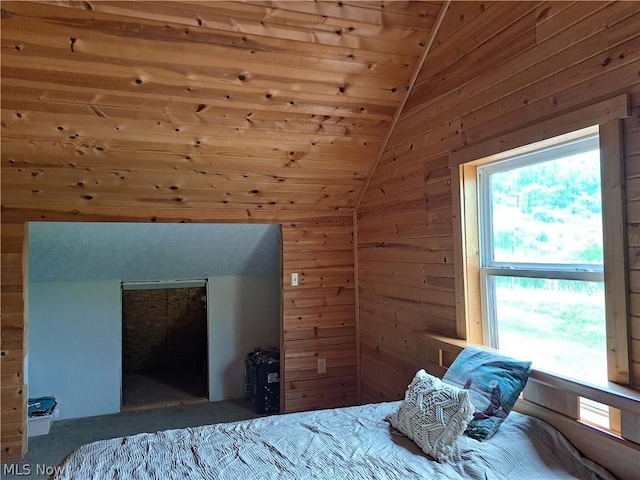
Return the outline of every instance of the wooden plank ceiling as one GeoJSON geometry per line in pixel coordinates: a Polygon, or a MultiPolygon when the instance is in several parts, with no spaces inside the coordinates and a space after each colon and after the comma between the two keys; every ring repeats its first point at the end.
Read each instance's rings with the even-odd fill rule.
{"type": "Polygon", "coordinates": [[[64,209],[135,207],[159,208],[172,206],[240,210],[351,211],[370,171],[434,25],[442,2],[354,1],[194,2],[2,2],[2,201],[3,207],[64,209]]]}

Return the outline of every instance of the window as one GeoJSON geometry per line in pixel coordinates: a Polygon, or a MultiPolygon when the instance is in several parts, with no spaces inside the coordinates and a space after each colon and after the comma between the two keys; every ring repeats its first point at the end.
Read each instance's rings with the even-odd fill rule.
{"type": "Polygon", "coordinates": [[[607,355],[603,255],[603,245],[599,137],[589,131],[586,136],[505,157],[477,168],[477,191],[480,274],[480,283],[484,336],[489,345],[513,356],[532,359],[534,367],[591,383],[607,382],[607,355]]]}
{"type": "Polygon", "coordinates": [[[584,398],[580,392],[601,390],[605,396],[619,392],[616,384],[629,385],[631,364],[628,325],[628,278],[622,136],[622,119],[630,115],[628,95],[620,95],[465,147],[450,154],[449,163],[452,170],[457,337],[471,343],[492,345],[517,357],[533,359],[533,369],[549,372],[533,372],[541,381],[527,394],[532,402],[553,400],[551,409],[586,423],[594,423],[626,438],[636,438],[635,420],[623,411],[584,398]],[[544,379],[561,386],[558,398],[547,398],[544,379]]]}

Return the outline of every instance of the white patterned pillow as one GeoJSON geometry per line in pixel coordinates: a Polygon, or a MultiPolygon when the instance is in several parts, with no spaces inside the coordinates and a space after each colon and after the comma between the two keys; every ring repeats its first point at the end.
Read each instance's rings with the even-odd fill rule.
{"type": "Polygon", "coordinates": [[[464,431],[473,416],[474,408],[469,397],[469,392],[454,386],[444,383],[438,378],[428,374],[423,370],[419,370],[405,393],[405,398],[397,411],[386,418],[392,426],[411,439],[427,454],[441,462],[451,459],[454,453],[454,447],[459,437],[464,431]]]}

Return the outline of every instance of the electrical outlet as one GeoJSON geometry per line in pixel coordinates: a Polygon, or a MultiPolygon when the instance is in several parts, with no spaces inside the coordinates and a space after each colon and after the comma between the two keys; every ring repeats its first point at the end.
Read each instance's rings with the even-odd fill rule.
{"type": "Polygon", "coordinates": [[[326,373],[326,359],[318,359],[317,366],[317,373],[326,373]]]}
{"type": "Polygon", "coordinates": [[[291,286],[298,286],[298,273],[291,273],[291,286]]]}

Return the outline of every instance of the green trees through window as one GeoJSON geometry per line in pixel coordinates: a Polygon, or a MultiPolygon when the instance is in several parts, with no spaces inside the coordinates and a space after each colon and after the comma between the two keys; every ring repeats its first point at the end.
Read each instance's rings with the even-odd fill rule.
{"type": "Polygon", "coordinates": [[[495,173],[490,176],[491,201],[493,210],[493,233],[494,259],[498,261],[591,264],[603,264],[599,150],[495,173]]]}
{"type": "Polygon", "coordinates": [[[603,251],[600,158],[596,136],[570,144],[501,161],[478,169],[481,259],[481,273],[485,293],[483,300],[493,346],[515,356],[533,359],[535,367],[591,382],[606,380],[606,329],[603,281],[603,251]]]}

